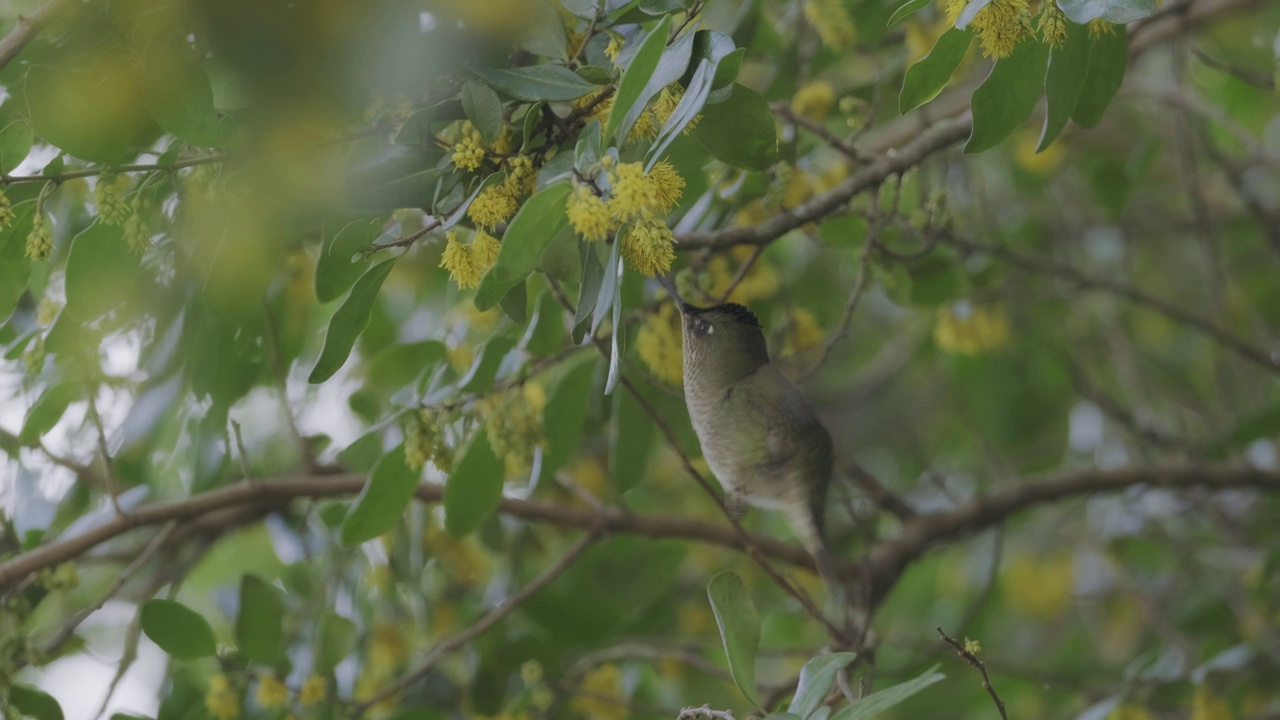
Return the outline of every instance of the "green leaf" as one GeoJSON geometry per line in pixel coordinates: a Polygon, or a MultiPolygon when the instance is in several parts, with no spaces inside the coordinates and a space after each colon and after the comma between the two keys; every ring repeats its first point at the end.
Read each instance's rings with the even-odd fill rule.
{"type": "Polygon", "coordinates": [[[806,719],[820,707],[834,684],[839,671],[850,664],[856,657],[856,653],[846,652],[839,652],[813,658],[805,664],[800,673],[796,692],[788,708],[788,712],[794,714],[802,720],[806,719]]]}
{"type": "Polygon", "coordinates": [[[128,713],[113,713],[110,718],[110,720],[152,720],[152,718],[128,713]]]}
{"type": "Polygon", "coordinates": [[[928,102],[938,95],[948,82],[964,58],[973,37],[972,31],[950,28],[941,36],[927,55],[912,65],[906,72],[899,98],[899,112],[904,114],[928,102]]]}
{"type": "Polygon", "coordinates": [[[32,263],[25,253],[25,242],[31,228],[35,201],[26,201],[12,206],[14,217],[9,227],[0,230],[0,322],[5,321],[13,312],[26,291],[32,268],[32,263]]]}
{"type": "Polygon", "coordinates": [[[66,266],[66,312],[73,318],[83,323],[92,321],[118,307],[134,292],[140,267],[139,258],[128,249],[121,226],[103,224],[99,219],[73,238],[66,266]]]}
{"type": "Polygon", "coordinates": [[[588,356],[574,364],[560,380],[550,397],[544,410],[546,443],[546,449],[543,456],[542,473],[544,478],[550,478],[554,472],[565,465],[579,449],[584,432],[584,426],[590,401],[590,396],[595,365],[594,356],[588,356]]]}
{"type": "Polygon", "coordinates": [[[873,693],[863,698],[856,703],[845,708],[833,716],[831,720],[868,720],[899,704],[930,686],[944,679],[945,675],[937,672],[937,666],[934,667],[914,679],[873,693]]]}
{"type": "Polygon", "coordinates": [[[496,93],[486,84],[470,79],[463,87],[461,95],[462,104],[467,117],[476,128],[487,143],[494,143],[501,135],[504,124],[502,104],[496,93]]]}
{"type": "Polygon", "coordinates": [[[749,88],[735,83],[732,94],[726,101],[703,107],[702,119],[694,132],[696,137],[714,157],[732,166],[750,170],[765,170],[777,160],[778,150],[773,116],[765,99],[749,88]]]}
{"type": "Polygon", "coordinates": [[[240,651],[251,660],[267,665],[273,665],[280,659],[282,648],[284,605],[278,590],[264,579],[252,574],[244,574],[241,580],[238,611],[235,628],[236,641],[240,651]]]}
{"type": "Polygon", "coordinates": [[[788,712],[778,712],[767,715],[763,720],[804,720],[801,716],[788,712]]]}
{"type": "Polygon", "coordinates": [[[657,427],[636,399],[628,391],[614,394],[613,405],[613,420],[610,436],[610,473],[619,497],[639,485],[644,473],[652,447],[657,427]]]}
{"type": "Polygon", "coordinates": [[[479,527],[497,508],[501,499],[505,470],[504,460],[493,453],[486,431],[482,428],[476,435],[446,482],[444,494],[445,522],[446,532],[455,537],[462,537],[479,527]]]}
{"type": "Polygon", "coordinates": [[[394,266],[398,258],[392,258],[373,267],[360,277],[346,299],[330,321],[322,350],[308,379],[310,383],[316,384],[327,380],[345,363],[354,345],[356,339],[369,323],[375,301],[382,284],[394,266]]]}
{"type": "Polygon", "coordinates": [[[887,26],[892,27],[918,11],[931,4],[933,0],[909,0],[897,8],[888,21],[887,26]]]}
{"type": "Polygon", "coordinates": [[[94,72],[73,71],[46,65],[34,65],[27,71],[24,87],[33,129],[42,139],[78,158],[99,163],[116,163],[124,157],[150,122],[140,100],[143,92],[136,69],[123,59],[112,58],[96,64],[94,72]]]}
{"type": "Polygon", "coordinates": [[[375,538],[393,529],[402,516],[417,487],[420,473],[407,465],[403,443],[383,455],[374,466],[364,487],[345,516],[340,527],[340,539],[343,544],[353,546],[375,538]]]}
{"type": "Polygon", "coordinates": [[[508,290],[499,303],[499,307],[506,316],[518,325],[522,326],[526,323],[528,316],[528,292],[526,282],[522,280],[520,283],[508,290]]]}
{"type": "Polygon", "coordinates": [[[1066,39],[1063,46],[1051,49],[1045,84],[1047,108],[1041,135],[1036,151],[1043,151],[1054,141],[1065,127],[1075,108],[1086,80],[1091,46],[1086,26],[1068,23],[1066,39]]]}
{"type": "Polygon", "coordinates": [[[341,228],[337,233],[324,238],[317,262],[315,274],[315,295],[320,302],[330,302],[345,294],[368,267],[369,263],[366,255],[355,257],[357,251],[369,247],[381,232],[384,221],[380,219],[354,221],[341,228]]]}
{"type": "Polygon", "coordinates": [[[338,453],[339,464],[345,469],[352,472],[366,472],[370,471],[383,454],[382,445],[382,429],[376,429],[363,435],[338,453]]]}
{"type": "Polygon", "coordinates": [[[575,344],[581,343],[586,334],[600,292],[604,277],[604,269],[595,250],[594,245],[580,240],[579,249],[583,264],[582,273],[582,281],[579,292],[579,297],[574,316],[571,338],[575,344]]]}
{"type": "Polygon", "coordinates": [[[708,594],[724,646],[731,674],[737,686],[756,707],[762,707],[755,679],[755,664],[760,635],[760,623],[756,609],[741,579],[731,571],[725,571],[713,577],[708,586],[708,594]]]}
{"type": "Polygon", "coordinates": [[[1075,23],[1084,24],[1099,18],[1114,23],[1123,25],[1149,16],[1154,13],[1158,5],[1157,0],[1058,0],[1058,5],[1066,16],[1075,23]]]}
{"type": "Polygon", "coordinates": [[[963,9],[958,16],[954,27],[962,30],[967,28],[979,12],[987,6],[991,4],[992,0],[972,0],[963,9]]]}
{"type": "Polygon", "coordinates": [[[212,87],[206,71],[192,60],[187,53],[164,49],[146,53],[145,74],[147,87],[146,106],[154,120],[164,129],[190,144],[200,146],[217,146],[224,141],[224,129],[215,107],[212,87]]]}
{"type": "Polygon", "coordinates": [[[504,233],[496,263],[483,278],[475,296],[475,306],[481,310],[487,310],[495,306],[507,291],[524,280],[536,270],[541,256],[567,222],[565,202],[572,189],[570,183],[556,183],[536,192],[524,202],[504,233]]]}
{"type": "Polygon", "coordinates": [[[29,125],[22,121],[15,121],[0,129],[0,173],[9,173],[26,159],[30,151],[33,141],[33,133],[29,125]]]}
{"type": "Polygon", "coordinates": [[[1029,39],[1019,44],[1010,57],[997,61],[987,79],[974,92],[972,98],[973,129],[964,150],[967,154],[981,152],[995,146],[1025,122],[1035,108],[1044,87],[1049,48],[1043,43],[1029,39]]]}
{"type": "Polygon", "coordinates": [[[64,720],[64,715],[60,705],[54,697],[32,686],[20,684],[14,684],[8,688],[9,696],[9,701],[14,709],[22,715],[31,717],[37,720],[64,720]]]}
{"type": "Polygon", "coordinates": [[[616,134],[624,138],[640,112],[632,112],[637,104],[643,102],[642,94],[658,66],[667,42],[670,20],[670,16],[665,16],[646,36],[624,71],[618,86],[604,131],[604,144],[609,145],[616,134]]]}
{"type": "Polygon", "coordinates": [[[550,3],[534,1],[528,3],[530,15],[522,29],[519,47],[536,55],[563,60],[567,59],[568,39],[564,23],[559,14],[550,3]]]}
{"type": "Polygon", "coordinates": [[[171,656],[184,659],[210,656],[216,654],[216,645],[212,628],[203,616],[179,602],[161,599],[151,599],[143,605],[140,612],[142,631],[159,647],[171,656]]]}
{"type": "Polygon", "coordinates": [[[315,650],[315,673],[326,677],[332,674],[339,663],[356,650],[357,636],[357,629],[351,621],[332,612],[326,612],[320,617],[315,650]]]}
{"type": "Polygon", "coordinates": [[[509,69],[473,69],[472,71],[496,90],[516,99],[530,102],[539,100],[556,101],[573,100],[599,89],[597,85],[588,81],[563,65],[555,64],[545,64],[509,69]]]}
{"type": "Polygon", "coordinates": [[[488,391],[492,384],[503,359],[517,343],[506,335],[492,338],[484,344],[477,358],[468,372],[457,384],[462,391],[474,394],[481,394],[488,391]]]}
{"type": "Polygon", "coordinates": [[[1087,72],[1081,92],[1072,113],[1072,120],[1082,128],[1092,128],[1100,123],[1107,107],[1118,91],[1124,79],[1128,61],[1128,37],[1123,28],[1118,28],[1113,32],[1104,34],[1092,40],[1087,72]]]}
{"type": "Polygon", "coordinates": [[[26,416],[19,437],[23,445],[33,446],[56,425],[65,412],[70,403],[81,398],[85,391],[84,384],[77,382],[63,382],[45,388],[26,416]]]}
{"type": "Polygon", "coordinates": [[[564,347],[564,340],[566,336],[564,312],[557,300],[549,290],[544,290],[537,299],[533,315],[530,320],[530,326],[521,341],[526,352],[534,356],[543,357],[550,356],[564,347]]]}

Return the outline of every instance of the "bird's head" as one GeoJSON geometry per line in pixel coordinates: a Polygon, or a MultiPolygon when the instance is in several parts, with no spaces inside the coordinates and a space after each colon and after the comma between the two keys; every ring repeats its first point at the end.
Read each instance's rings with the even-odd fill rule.
{"type": "Polygon", "coordinates": [[[683,343],[686,383],[694,376],[704,376],[715,384],[736,382],[769,362],[766,340],[759,319],[747,307],[733,303],[726,303],[703,308],[681,303],[683,343]]]}

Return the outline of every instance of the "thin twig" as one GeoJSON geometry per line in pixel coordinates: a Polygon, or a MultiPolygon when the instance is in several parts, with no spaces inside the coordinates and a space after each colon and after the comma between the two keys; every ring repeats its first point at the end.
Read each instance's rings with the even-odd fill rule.
{"type": "Polygon", "coordinates": [[[731,711],[727,710],[716,710],[711,708],[709,704],[698,707],[687,707],[681,710],[680,714],[677,716],[677,720],[695,720],[698,718],[711,718],[714,720],[736,720],[731,711]]]}
{"type": "Polygon", "coordinates": [[[361,717],[370,707],[403,691],[425,676],[446,656],[463,647],[486,632],[540,590],[548,585],[567,570],[583,553],[603,535],[597,528],[581,538],[558,559],[533,580],[470,626],[440,642],[409,671],[368,698],[354,705],[348,716],[354,719],[361,717]]]}
{"type": "Polygon", "coordinates": [[[946,634],[940,626],[935,629],[944,641],[956,649],[957,653],[971,665],[980,671],[983,679],[983,687],[991,697],[997,708],[1002,719],[1008,720],[1004,702],[1000,698],[991,683],[984,663],[959,642],[946,634]]]}
{"type": "Polygon", "coordinates": [[[718,303],[724,303],[737,287],[743,281],[750,270],[756,263],[762,255],[766,248],[763,244],[754,248],[748,258],[742,263],[726,288],[715,301],[718,303]]]}
{"type": "Polygon", "coordinates": [[[0,68],[7,66],[58,14],[73,4],[72,0],[52,0],[27,14],[18,16],[14,26],[0,41],[0,68]]]}

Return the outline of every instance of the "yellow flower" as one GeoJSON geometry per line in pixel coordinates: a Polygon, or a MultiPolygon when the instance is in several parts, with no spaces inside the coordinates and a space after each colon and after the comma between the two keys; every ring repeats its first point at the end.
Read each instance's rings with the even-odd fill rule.
{"type": "Polygon", "coordinates": [[[1040,558],[1022,554],[1010,560],[1002,571],[1001,580],[1006,599],[1014,612],[1025,617],[1037,619],[1049,619],[1060,615],[1069,605],[1075,577],[1073,559],[1068,553],[1040,558]]]}
{"type": "Polygon", "coordinates": [[[685,182],[671,163],[666,160],[662,160],[655,164],[649,173],[649,177],[656,188],[658,203],[659,203],[658,214],[666,215],[674,208],[682,195],[685,182]]]}
{"type": "Polygon", "coordinates": [[[1054,0],[1045,0],[1039,23],[1039,29],[1045,43],[1054,48],[1061,48],[1065,43],[1067,32],[1067,23],[1065,15],[1054,0]]]}
{"type": "Polygon", "coordinates": [[[668,385],[682,386],[683,374],[682,336],[680,314],[674,303],[662,303],[656,311],[648,316],[638,330],[635,341],[637,352],[642,362],[654,376],[668,385]]]}
{"type": "Polygon", "coordinates": [[[42,297],[37,307],[37,323],[43,327],[49,327],[56,319],[62,308],[62,304],[48,297],[42,297]]]}
{"type": "Polygon", "coordinates": [[[624,38],[618,33],[611,30],[606,32],[609,40],[604,52],[605,56],[610,60],[616,63],[616,61],[622,49],[624,38]]]}
{"type": "Polygon", "coordinates": [[[958,19],[960,14],[969,3],[969,0],[945,0],[945,5],[944,10],[949,24],[954,26],[958,19]]]}
{"type": "Polygon", "coordinates": [[[605,239],[613,229],[613,222],[608,208],[589,186],[581,185],[576,187],[569,197],[566,204],[566,213],[574,230],[587,241],[599,241],[605,239]]]}
{"type": "Polygon", "coordinates": [[[1190,720],[1234,720],[1234,714],[1227,702],[1207,685],[1202,684],[1197,686],[1193,695],[1190,720]]]}
{"type": "Polygon", "coordinates": [[[793,112],[798,115],[820,121],[825,120],[835,103],[836,95],[833,85],[825,80],[816,80],[799,87],[792,98],[790,106],[793,112]]]}
{"type": "Polygon", "coordinates": [[[1100,18],[1098,18],[1090,21],[1087,25],[1090,37],[1094,40],[1106,35],[1114,35],[1117,29],[1116,25],[1100,18]]]}
{"type": "Polygon", "coordinates": [[[436,448],[438,436],[438,431],[429,415],[428,411],[424,410],[408,414],[404,424],[406,464],[412,469],[421,469],[431,457],[436,448]]]}
{"type": "Polygon", "coordinates": [[[37,211],[33,219],[32,228],[26,239],[25,252],[26,256],[35,261],[44,261],[50,257],[52,250],[52,236],[42,212],[37,211]]]}
{"type": "Polygon", "coordinates": [[[965,301],[939,309],[933,335],[935,343],[944,351],[965,355],[975,355],[1007,345],[1010,333],[1007,316],[998,308],[975,307],[965,301]]]}
{"type": "Polygon", "coordinates": [[[587,122],[598,120],[602,126],[606,123],[613,101],[613,88],[607,87],[588,94],[571,102],[571,106],[576,110],[591,108],[585,118],[587,122]],[[604,97],[607,93],[608,97],[604,97]]]}
{"type": "Polygon", "coordinates": [[[972,24],[983,47],[984,56],[998,59],[1010,56],[1015,47],[1030,32],[1030,13],[1027,0],[992,0],[992,2],[977,13],[973,20],[972,24]]]}
{"type": "Polygon", "coordinates": [[[135,203],[133,210],[124,224],[124,232],[126,243],[133,253],[140,255],[150,247],[152,234],[146,214],[148,210],[139,203],[135,203]]]}
{"type": "MultiPolygon", "coordinates": [[[[570,479],[579,487],[595,498],[604,500],[608,495],[609,482],[603,465],[599,460],[591,456],[581,456],[569,466],[567,473],[570,479]]],[[[580,498],[575,498],[578,502],[582,502],[580,498]]]]}
{"type": "Polygon", "coordinates": [[[468,171],[476,171],[484,161],[486,153],[479,139],[471,137],[465,137],[453,146],[451,159],[454,165],[460,169],[468,171]]]}
{"type": "Polygon", "coordinates": [[[675,258],[673,233],[662,221],[654,218],[645,218],[633,225],[622,241],[621,253],[631,267],[638,272],[649,277],[654,277],[669,270],[675,258]]]}
{"type": "Polygon", "coordinates": [[[520,668],[520,673],[522,681],[525,685],[535,685],[541,683],[543,676],[543,668],[537,660],[531,659],[523,662],[520,668]]]}
{"type": "Polygon", "coordinates": [[[124,194],[131,184],[130,179],[127,175],[114,176],[110,175],[103,175],[98,180],[94,189],[94,197],[99,219],[105,224],[118,225],[125,220],[128,212],[128,206],[124,194]]]}
{"type": "Polygon", "coordinates": [[[805,17],[818,34],[824,44],[836,51],[850,49],[856,38],[856,28],[842,0],[808,0],[803,7],[805,17]]]}
{"type": "Polygon", "coordinates": [[[747,226],[761,223],[769,218],[770,214],[761,199],[757,198],[750,201],[737,211],[734,216],[733,224],[736,226],[747,226]]]}
{"type": "Polygon", "coordinates": [[[655,121],[653,114],[650,110],[646,109],[640,113],[628,134],[627,140],[634,142],[653,136],[657,133],[659,126],[655,121]]]}
{"type": "Polygon", "coordinates": [[[289,701],[289,691],[285,684],[273,675],[260,676],[255,698],[258,704],[267,709],[282,707],[289,701]]]}
{"type": "Polygon", "coordinates": [[[514,136],[514,128],[510,125],[504,124],[497,139],[492,144],[490,150],[494,153],[500,155],[505,155],[511,152],[514,136]]]}
{"type": "Polygon", "coordinates": [[[973,640],[966,637],[964,644],[965,651],[975,656],[981,653],[982,649],[981,644],[978,640],[973,640]]]}
{"type": "Polygon", "coordinates": [[[397,624],[388,622],[383,622],[375,625],[366,642],[367,666],[376,675],[382,676],[399,668],[409,657],[409,648],[406,637],[410,634],[397,624]]]}
{"type": "Polygon", "coordinates": [[[299,692],[298,698],[298,702],[304,706],[316,704],[322,702],[327,698],[328,694],[327,682],[325,678],[319,675],[311,674],[304,682],[299,692]]]}
{"type": "Polygon", "coordinates": [[[609,663],[590,670],[583,677],[577,692],[570,699],[569,707],[572,711],[592,720],[624,720],[630,715],[623,693],[621,672],[615,664],[609,663]]]}
{"type": "MultiPolygon", "coordinates": [[[[656,120],[660,126],[665,126],[683,98],[685,93],[685,89],[677,83],[662,90],[654,102],[653,111],[656,120]]],[[[682,131],[682,135],[688,135],[693,132],[700,120],[701,114],[694,116],[682,131]]]]}
{"type": "Polygon", "coordinates": [[[1105,720],[1154,720],[1151,712],[1141,706],[1128,703],[1124,703],[1114,708],[1107,716],[1105,720]]]}
{"type": "Polygon", "coordinates": [[[204,704],[209,713],[218,720],[233,720],[240,716],[240,704],[239,695],[235,692],[226,676],[220,672],[209,677],[209,686],[204,699],[204,704]]]}
{"type": "Polygon", "coordinates": [[[446,269],[460,289],[472,289],[478,287],[485,270],[479,265],[471,247],[463,244],[459,240],[455,231],[446,232],[447,244],[442,256],[439,267],[446,269]]]}
{"type": "Polygon", "coordinates": [[[790,312],[786,328],[785,341],[782,355],[794,355],[805,351],[818,345],[823,340],[823,333],[822,329],[812,312],[805,308],[796,308],[790,312]]]}
{"type": "Polygon", "coordinates": [[[471,244],[472,251],[478,265],[486,272],[495,265],[500,249],[500,242],[493,236],[481,229],[477,229],[472,239],[471,244]]]}
{"type": "Polygon", "coordinates": [[[508,461],[510,474],[520,474],[530,467],[535,448],[545,443],[543,428],[543,413],[546,403],[546,392],[539,383],[529,381],[519,388],[510,388],[482,399],[478,404],[478,409],[485,422],[485,426],[490,444],[495,453],[508,461]]]}
{"type": "Polygon", "coordinates": [[[520,197],[532,193],[536,188],[537,175],[531,157],[520,155],[510,159],[507,163],[507,176],[504,181],[508,193],[514,197],[520,197]]]}
{"type": "Polygon", "coordinates": [[[624,221],[655,213],[666,214],[672,205],[665,201],[670,199],[673,193],[677,200],[683,185],[683,180],[677,187],[670,176],[679,177],[672,168],[669,175],[664,175],[664,186],[661,190],[656,179],[645,173],[640,162],[619,164],[611,174],[612,190],[608,205],[611,214],[620,221],[624,221]]]}
{"type": "Polygon", "coordinates": [[[515,215],[519,205],[517,199],[511,192],[512,188],[503,182],[488,187],[481,191],[468,207],[467,215],[476,226],[492,231],[498,225],[508,220],[515,215]]]}

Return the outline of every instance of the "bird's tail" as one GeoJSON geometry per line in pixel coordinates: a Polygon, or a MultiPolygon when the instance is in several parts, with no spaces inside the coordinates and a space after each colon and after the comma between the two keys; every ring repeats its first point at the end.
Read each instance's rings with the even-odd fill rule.
{"type": "Polygon", "coordinates": [[[807,504],[796,503],[788,506],[785,511],[787,519],[803,545],[813,558],[819,574],[826,588],[830,604],[839,612],[843,614],[848,607],[848,598],[844,584],[839,575],[835,561],[829,552],[814,514],[807,504]]]}

